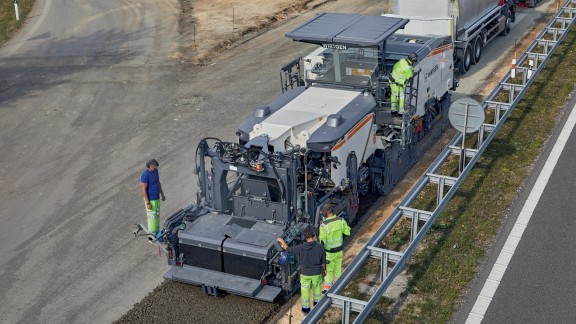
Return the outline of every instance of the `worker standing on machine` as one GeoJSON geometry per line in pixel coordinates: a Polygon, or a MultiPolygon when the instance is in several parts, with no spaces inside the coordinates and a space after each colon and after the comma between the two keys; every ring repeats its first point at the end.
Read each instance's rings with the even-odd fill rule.
{"type": "Polygon", "coordinates": [[[301,304],[302,311],[306,316],[310,310],[310,292],[312,287],[314,300],[314,305],[322,298],[322,277],[326,270],[326,253],[323,246],[315,241],[315,236],[310,228],[306,228],[303,232],[306,241],[302,244],[289,247],[282,238],[276,238],[284,250],[296,254],[300,265],[301,304]]]}
{"type": "Polygon", "coordinates": [[[322,206],[322,209],[326,215],[326,219],[321,224],[319,238],[326,251],[326,273],[324,281],[324,290],[330,289],[333,283],[338,279],[342,272],[342,262],[343,254],[342,250],[343,246],[343,235],[350,236],[350,228],[344,219],[333,214],[332,206],[328,203],[322,206]]]}
{"type": "Polygon", "coordinates": [[[166,199],[161,186],[158,169],[159,164],[155,159],[151,159],[146,163],[146,167],[141,176],[141,188],[146,207],[148,231],[155,235],[159,232],[160,213],[160,196],[163,202],[166,199]]]}
{"type": "Polygon", "coordinates": [[[400,59],[394,66],[390,77],[391,85],[390,83],[391,91],[391,111],[393,116],[399,114],[400,116],[404,114],[404,106],[405,88],[406,84],[413,76],[413,64],[419,60],[415,53],[410,53],[407,59],[400,59]]]}

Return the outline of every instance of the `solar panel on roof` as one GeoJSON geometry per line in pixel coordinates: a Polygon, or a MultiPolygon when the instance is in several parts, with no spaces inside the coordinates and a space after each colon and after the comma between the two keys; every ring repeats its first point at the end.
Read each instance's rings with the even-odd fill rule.
{"type": "Polygon", "coordinates": [[[287,37],[297,41],[319,44],[330,44],[332,43],[343,44],[355,47],[375,47],[379,45],[398,30],[404,28],[410,19],[392,17],[376,16],[370,16],[358,14],[334,13],[323,13],[314,18],[286,34],[287,37]]]}

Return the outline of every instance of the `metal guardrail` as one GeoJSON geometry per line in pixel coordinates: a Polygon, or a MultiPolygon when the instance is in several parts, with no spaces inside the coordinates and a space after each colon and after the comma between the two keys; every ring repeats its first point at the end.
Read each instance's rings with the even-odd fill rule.
{"type": "Polygon", "coordinates": [[[342,323],[349,324],[351,311],[359,313],[353,323],[363,323],[383,294],[405,265],[415,249],[470,172],[518,103],[526,93],[529,87],[573,26],[576,15],[576,0],[567,0],[527,49],[517,61],[516,78],[511,78],[511,71],[504,76],[482,104],[484,110],[494,110],[494,124],[484,123],[478,132],[477,149],[468,148],[461,151],[463,135],[460,131],[444,149],[394,211],[376,232],[346,269],[338,280],[305,318],[302,323],[316,323],[331,306],[340,307],[342,311],[342,323]],[[340,295],[362,268],[370,257],[380,259],[380,284],[368,301],[359,300],[340,295]],[[395,251],[379,248],[382,242],[394,227],[404,217],[411,218],[411,242],[404,251],[395,251]],[[410,206],[429,183],[437,185],[437,205],[434,211],[419,210],[410,206]],[[462,151],[469,160],[458,178],[436,174],[451,155],[459,156],[462,151]],[[389,272],[388,266],[389,262],[395,264],[389,272]],[[520,85],[511,81],[521,79],[520,85]],[[444,192],[445,187],[450,187],[449,192],[444,192]],[[498,99],[505,96],[507,100],[498,99]],[[425,222],[421,227],[419,222],[425,222]]]}

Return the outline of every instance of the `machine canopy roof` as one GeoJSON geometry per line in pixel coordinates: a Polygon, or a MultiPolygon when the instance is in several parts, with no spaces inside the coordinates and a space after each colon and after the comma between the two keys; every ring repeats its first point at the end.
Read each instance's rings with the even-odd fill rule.
{"type": "Polygon", "coordinates": [[[296,41],[311,43],[320,45],[325,44],[337,44],[346,45],[352,47],[377,47],[398,30],[403,28],[409,21],[409,19],[393,17],[375,16],[370,16],[358,14],[334,13],[322,13],[300,26],[286,34],[286,37],[290,38],[296,41]]]}

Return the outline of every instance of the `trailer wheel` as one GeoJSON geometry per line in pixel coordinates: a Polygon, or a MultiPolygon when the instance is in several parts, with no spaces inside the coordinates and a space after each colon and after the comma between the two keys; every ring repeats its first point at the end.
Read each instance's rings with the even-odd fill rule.
{"type": "Polygon", "coordinates": [[[472,52],[471,45],[467,44],[465,49],[464,54],[460,61],[460,68],[461,74],[463,74],[467,73],[470,69],[472,62],[472,52]]]}
{"type": "Polygon", "coordinates": [[[484,43],[481,35],[479,35],[475,38],[474,45],[474,49],[473,51],[474,55],[472,55],[473,62],[471,63],[476,64],[480,61],[482,54],[483,43],[484,43]]]}
{"type": "Polygon", "coordinates": [[[500,34],[501,36],[505,36],[508,35],[511,29],[511,25],[512,21],[511,20],[510,13],[508,13],[506,17],[505,25],[503,30],[500,34]]]}

